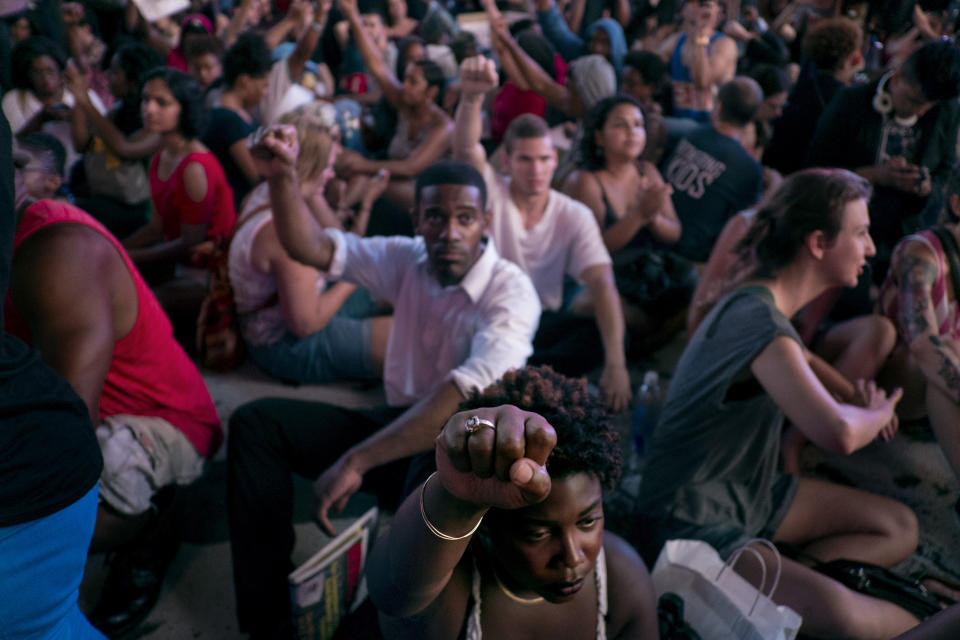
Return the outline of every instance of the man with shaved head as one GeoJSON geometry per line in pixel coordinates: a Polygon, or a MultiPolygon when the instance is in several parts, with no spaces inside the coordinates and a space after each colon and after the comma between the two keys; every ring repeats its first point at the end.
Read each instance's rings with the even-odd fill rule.
{"type": "Polygon", "coordinates": [[[744,144],[753,133],[752,121],[763,100],[762,90],[754,80],[746,77],[737,77],[720,87],[708,124],[697,130],[679,143],[667,163],[664,178],[674,187],[673,202],[684,232],[673,250],[698,263],[706,262],[712,247],[728,219],[736,213],[757,203],[761,195],[762,181],[762,167],[746,152],[744,144]]]}

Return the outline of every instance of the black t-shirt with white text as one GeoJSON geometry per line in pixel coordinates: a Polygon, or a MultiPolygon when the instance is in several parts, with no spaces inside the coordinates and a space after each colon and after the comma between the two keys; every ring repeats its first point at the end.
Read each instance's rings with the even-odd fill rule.
{"type": "Polygon", "coordinates": [[[760,198],[762,187],[762,168],[746,151],[739,142],[728,136],[718,133],[712,126],[708,125],[697,130],[678,144],[665,166],[664,178],[674,189],[672,200],[682,226],[681,239],[671,249],[695,262],[706,262],[712,248],[728,219],[740,211],[755,205],[760,198]]]}

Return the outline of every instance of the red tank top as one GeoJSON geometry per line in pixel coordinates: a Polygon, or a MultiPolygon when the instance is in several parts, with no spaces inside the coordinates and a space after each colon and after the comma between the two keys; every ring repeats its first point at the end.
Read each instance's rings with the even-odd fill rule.
{"type": "Polygon", "coordinates": [[[164,240],[173,240],[181,236],[181,224],[207,224],[206,239],[227,238],[233,229],[236,221],[233,192],[219,162],[213,153],[192,152],[186,155],[166,180],[161,180],[158,171],[159,158],[162,152],[158,152],[152,159],[149,172],[151,195],[156,214],[161,217],[164,240]],[[187,194],[183,176],[186,166],[197,161],[204,169],[207,181],[207,193],[203,201],[195,202],[187,194]]]}
{"type": "MultiPolygon", "coordinates": [[[[202,456],[211,457],[223,440],[222,428],[212,399],[198,370],[174,338],[170,322],[157,300],[118,241],[99,223],[80,209],[54,200],[41,200],[26,209],[14,235],[14,250],[34,233],[52,224],[72,223],[85,225],[103,235],[121,255],[134,281],[138,300],[138,311],[134,325],[128,334],[115,343],[113,357],[100,399],[100,417],[125,414],[163,418],[182,431],[202,456]]],[[[7,293],[5,327],[7,331],[30,344],[29,328],[7,293]]]]}

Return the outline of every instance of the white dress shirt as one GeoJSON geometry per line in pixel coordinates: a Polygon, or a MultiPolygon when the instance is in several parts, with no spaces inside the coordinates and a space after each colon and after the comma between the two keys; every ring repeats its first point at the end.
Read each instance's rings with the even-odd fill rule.
{"type": "MultiPolygon", "coordinates": [[[[33,92],[19,89],[13,89],[4,95],[2,101],[2,108],[14,135],[18,135],[23,127],[40,111],[44,108],[44,104],[37,98],[33,92]]],[[[41,131],[51,134],[63,144],[66,154],[64,169],[66,177],[69,177],[71,168],[75,162],[79,160],[81,155],[75,151],[71,130],[71,118],[64,120],[48,121],[43,124],[41,131]]],[[[106,114],[106,109],[101,99],[91,88],[87,93],[93,106],[101,114],[106,114]]],[[[61,102],[72,109],[77,102],[74,95],[64,88],[61,102]]]]}
{"type": "Polygon", "coordinates": [[[411,405],[433,391],[439,382],[451,380],[465,397],[475,388],[483,390],[509,370],[522,367],[532,352],[532,339],[539,323],[540,303],[532,282],[517,266],[499,256],[492,241],[488,240],[481,256],[457,285],[442,286],[431,271],[423,237],[362,237],[329,229],[325,232],[334,240],[336,247],[329,274],[368,289],[373,296],[387,300],[394,305],[394,318],[385,358],[384,379],[387,402],[392,406],[411,405]]]}

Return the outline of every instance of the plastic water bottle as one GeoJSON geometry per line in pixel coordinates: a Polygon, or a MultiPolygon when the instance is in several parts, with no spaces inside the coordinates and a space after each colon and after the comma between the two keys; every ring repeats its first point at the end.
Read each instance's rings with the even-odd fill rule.
{"type": "Polygon", "coordinates": [[[661,391],[659,375],[655,370],[645,372],[642,384],[638,389],[635,398],[635,405],[633,423],[633,433],[634,447],[637,453],[642,456],[646,447],[651,440],[658,421],[663,398],[661,391]]]}

